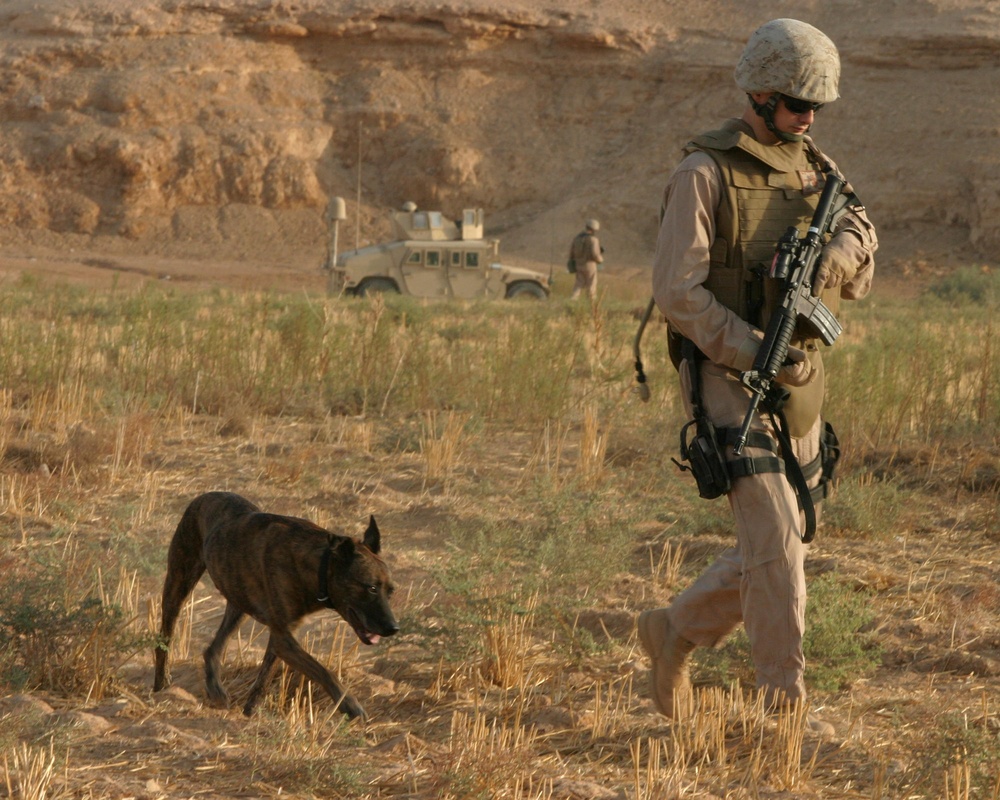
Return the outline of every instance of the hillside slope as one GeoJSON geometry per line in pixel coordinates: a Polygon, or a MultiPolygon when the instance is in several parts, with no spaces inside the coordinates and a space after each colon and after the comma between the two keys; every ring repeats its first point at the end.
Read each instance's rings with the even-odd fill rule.
{"type": "Polygon", "coordinates": [[[991,99],[1000,71],[1000,17],[996,4],[969,0],[772,2],[682,4],[673,0],[562,3],[542,6],[520,0],[361,3],[348,0],[126,2],[119,0],[0,2],[0,238],[8,256],[32,246],[155,255],[186,259],[273,260],[313,268],[322,260],[325,237],[322,215],[329,195],[348,199],[345,247],[382,236],[386,209],[407,200],[455,214],[464,206],[484,206],[490,235],[502,235],[504,251],[512,261],[560,264],[565,244],[586,215],[602,219],[610,270],[647,266],[662,185],[686,137],[740,111],[743,102],[732,80],[732,66],[750,29],[770,17],[795,15],[829,32],[844,58],[843,100],[823,112],[813,133],[854,182],[883,233],[883,263],[922,256],[989,259],[999,245],[1000,109],[991,99]]]}

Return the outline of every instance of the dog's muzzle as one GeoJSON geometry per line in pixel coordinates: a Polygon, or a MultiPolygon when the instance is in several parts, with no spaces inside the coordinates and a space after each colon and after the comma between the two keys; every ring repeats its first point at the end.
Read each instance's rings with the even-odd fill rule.
{"type": "Polygon", "coordinates": [[[390,614],[387,619],[382,620],[375,624],[367,619],[353,608],[349,608],[347,613],[346,618],[360,640],[367,645],[376,645],[381,639],[398,633],[399,627],[394,617],[390,614]]]}

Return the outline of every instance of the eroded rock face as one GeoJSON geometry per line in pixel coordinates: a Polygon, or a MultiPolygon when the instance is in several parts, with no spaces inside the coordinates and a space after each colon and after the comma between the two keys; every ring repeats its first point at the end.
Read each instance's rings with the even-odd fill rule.
{"type": "MultiPolygon", "coordinates": [[[[573,11],[544,9],[523,0],[357,3],[346,0],[170,2],[19,0],[0,3],[0,223],[20,236],[112,237],[163,253],[183,255],[200,246],[221,257],[320,252],[325,242],[322,214],[330,195],[345,196],[357,238],[378,239],[385,209],[406,200],[456,213],[464,206],[486,206],[509,255],[547,260],[558,230],[560,246],[585,216],[600,216],[616,265],[649,265],[660,191],[687,137],[743,110],[731,68],[759,14],[752,2],[739,16],[708,6],[681,11],[674,3],[621,0],[573,11]]],[[[884,232],[913,244],[943,242],[985,252],[1000,240],[995,191],[977,177],[1000,169],[995,139],[1000,113],[979,101],[992,92],[997,37],[969,24],[972,2],[895,13],[895,5],[856,2],[827,19],[815,20],[840,46],[844,61],[843,100],[823,111],[814,134],[850,176],[884,232]],[[961,63],[940,63],[947,53],[961,53],[961,63]]]]}

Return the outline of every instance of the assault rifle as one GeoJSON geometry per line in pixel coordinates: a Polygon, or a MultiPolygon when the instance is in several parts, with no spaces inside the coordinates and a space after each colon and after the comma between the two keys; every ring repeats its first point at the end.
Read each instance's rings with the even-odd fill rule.
{"type": "Polygon", "coordinates": [[[823,246],[823,236],[830,230],[836,210],[836,202],[845,182],[831,172],[827,172],[825,186],[807,232],[801,239],[795,227],[789,227],[778,243],[775,257],[770,270],[770,277],[785,281],[782,302],[769,318],[763,341],[756,355],[751,369],[741,374],[741,381],[752,393],[751,402],[733,449],[735,455],[741,454],[746,444],[753,417],[760,403],[769,393],[780,369],[786,362],[790,343],[800,318],[807,321],[826,345],[832,345],[842,331],[842,327],[828,307],[817,297],[812,296],[812,287],[823,246]]]}

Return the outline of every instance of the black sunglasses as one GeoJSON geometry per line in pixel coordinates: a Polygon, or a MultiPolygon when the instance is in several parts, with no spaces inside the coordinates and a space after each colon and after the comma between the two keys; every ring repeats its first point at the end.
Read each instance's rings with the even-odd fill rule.
{"type": "Polygon", "coordinates": [[[785,107],[793,114],[800,115],[810,112],[817,112],[823,108],[824,104],[812,102],[782,94],[781,93],[780,98],[784,103],[785,107]]]}

